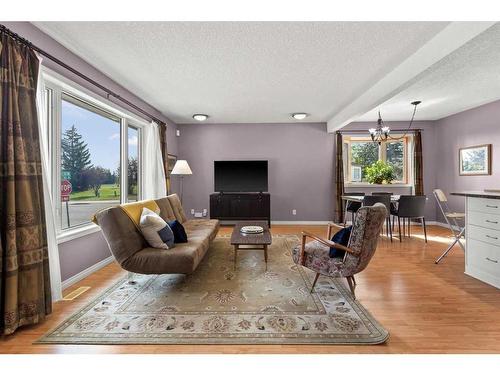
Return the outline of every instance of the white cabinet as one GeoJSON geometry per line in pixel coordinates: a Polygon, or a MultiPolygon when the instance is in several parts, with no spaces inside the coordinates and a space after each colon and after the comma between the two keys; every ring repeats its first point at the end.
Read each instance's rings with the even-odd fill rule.
{"type": "Polygon", "coordinates": [[[465,272],[469,275],[492,285],[500,289],[500,199],[467,196],[466,253],[466,266],[465,272]]]}

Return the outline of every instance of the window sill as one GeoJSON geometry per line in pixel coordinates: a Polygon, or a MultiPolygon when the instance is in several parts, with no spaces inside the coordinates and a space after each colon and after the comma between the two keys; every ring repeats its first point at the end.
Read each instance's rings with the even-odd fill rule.
{"type": "Polygon", "coordinates": [[[101,231],[100,227],[94,224],[90,223],[90,224],[82,226],[77,228],[65,230],[65,231],[58,234],[57,239],[57,243],[59,244],[74,240],[87,235],[101,231]]]}
{"type": "Polygon", "coordinates": [[[347,187],[361,187],[380,188],[389,189],[402,188],[406,187],[409,188],[413,187],[413,184],[396,183],[394,184],[380,184],[360,183],[345,183],[344,186],[347,187]]]}

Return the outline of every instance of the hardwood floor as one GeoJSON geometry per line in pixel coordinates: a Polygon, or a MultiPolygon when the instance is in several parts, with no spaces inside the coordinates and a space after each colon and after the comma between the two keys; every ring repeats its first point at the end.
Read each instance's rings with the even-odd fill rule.
{"type": "MultiPolygon", "coordinates": [[[[392,335],[386,344],[373,346],[284,345],[63,345],[37,345],[33,342],[82,307],[125,274],[115,263],[107,266],[66,290],[65,294],[81,286],[91,286],[90,290],[74,301],[62,301],[55,304],[53,313],[48,320],[35,326],[22,329],[10,337],[0,340],[0,353],[478,353],[500,353],[500,290],[472,278],[464,274],[464,255],[459,247],[455,247],[448,257],[439,265],[434,264],[434,259],[443,252],[450,240],[450,233],[444,227],[428,226],[429,243],[425,244],[419,227],[412,228],[413,239],[405,238],[401,244],[397,239],[392,243],[385,237],[381,239],[377,252],[367,269],[356,277],[358,285],[356,291],[358,299],[392,335]]],[[[304,229],[317,234],[325,235],[326,228],[322,226],[275,226],[271,227],[274,234],[299,234],[304,229]]],[[[232,227],[222,227],[220,233],[230,234],[232,227]]]]}

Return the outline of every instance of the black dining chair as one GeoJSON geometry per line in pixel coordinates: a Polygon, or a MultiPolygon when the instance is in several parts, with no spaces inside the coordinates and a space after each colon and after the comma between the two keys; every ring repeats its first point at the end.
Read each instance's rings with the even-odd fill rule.
{"type": "MultiPolygon", "coordinates": [[[[370,194],[375,195],[386,195],[392,197],[393,193],[389,192],[373,192],[370,194]]],[[[392,212],[397,209],[397,203],[391,201],[390,206],[390,212],[392,212]]],[[[394,229],[394,219],[392,222],[392,232],[394,229]]]]}
{"type": "MultiPolygon", "coordinates": [[[[346,205],[344,215],[344,227],[346,226],[347,214],[349,212],[351,213],[352,221],[350,222],[354,223],[357,211],[362,206],[362,202],[346,201],[346,205]]],[[[345,195],[356,196],[365,196],[365,192],[346,192],[345,195]]]]}
{"type": "Polygon", "coordinates": [[[410,225],[412,219],[420,219],[423,227],[425,242],[427,242],[426,224],[425,219],[425,214],[426,196],[424,195],[417,196],[413,195],[401,195],[396,209],[391,210],[391,215],[398,217],[398,227],[400,243],[402,240],[402,236],[404,236],[406,232],[405,227],[405,223],[406,221],[408,236],[411,237],[411,232],[410,225]],[[401,232],[401,219],[403,219],[403,232],[401,232]]]}
{"type": "Polygon", "coordinates": [[[363,199],[363,206],[372,206],[377,203],[381,203],[385,205],[387,210],[386,225],[386,234],[390,239],[392,243],[392,231],[390,211],[391,205],[391,199],[389,195],[374,195],[372,192],[372,195],[365,195],[363,199]]]}

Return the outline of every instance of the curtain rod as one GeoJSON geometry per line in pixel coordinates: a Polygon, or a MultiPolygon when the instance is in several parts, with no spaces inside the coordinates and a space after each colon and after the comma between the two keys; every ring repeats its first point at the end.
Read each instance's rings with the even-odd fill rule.
{"type": "MultiPolygon", "coordinates": [[[[368,129],[364,130],[356,129],[354,130],[337,130],[336,133],[341,133],[339,134],[346,133],[368,133],[368,129]]],[[[411,130],[405,129],[391,129],[390,131],[391,133],[398,132],[410,132],[423,131],[426,129],[421,129],[415,128],[417,129],[409,129],[411,130]]]]}
{"type": "Polygon", "coordinates": [[[132,108],[136,111],[148,117],[159,124],[165,124],[165,122],[152,115],[138,106],[117,94],[113,91],[104,86],[68,65],[61,60],[33,44],[28,40],[22,37],[18,34],[12,31],[2,24],[0,24],[0,32],[4,33],[19,42],[25,45],[69,71],[84,80],[98,88],[106,93],[109,100],[109,96],[111,96],[132,108]]]}

